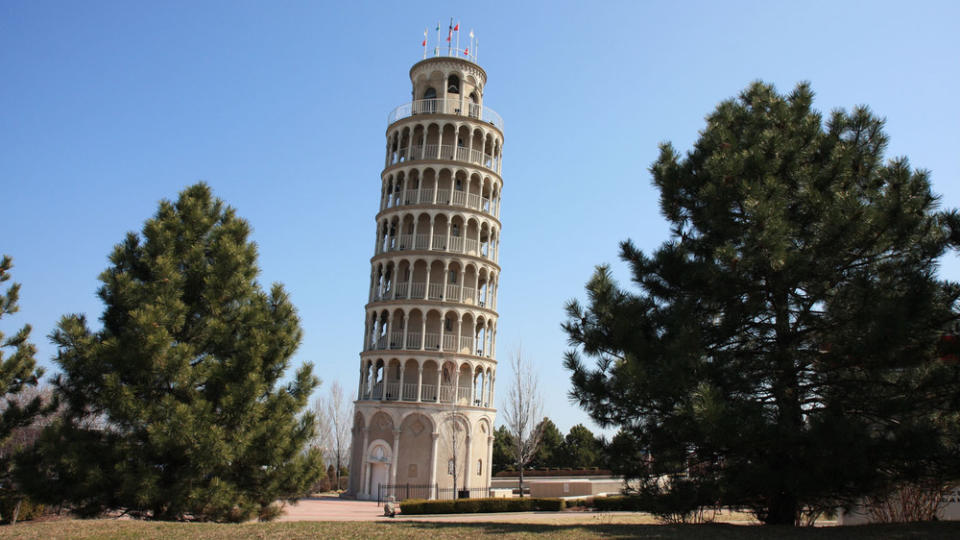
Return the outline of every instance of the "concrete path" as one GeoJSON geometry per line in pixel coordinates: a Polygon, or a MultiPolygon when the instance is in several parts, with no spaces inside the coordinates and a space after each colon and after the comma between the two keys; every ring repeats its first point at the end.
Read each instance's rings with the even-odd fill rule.
{"type": "MultiPolygon", "coordinates": [[[[299,500],[296,505],[286,505],[285,513],[278,521],[423,521],[457,523],[488,522],[565,525],[584,524],[612,524],[616,523],[643,524],[654,524],[658,523],[653,517],[647,514],[633,512],[535,512],[460,514],[404,516],[399,513],[396,518],[383,517],[383,508],[375,502],[341,499],[334,496],[317,496],[299,500]]],[[[718,522],[745,524],[757,523],[749,515],[727,513],[718,517],[718,522]]]]}
{"type": "Polygon", "coordinates": [[[332,496],[317,496],[299,500],[297,504],[286,506],[284,515],[280,517],[277,521],[366,521],[387,520],[391,519],[383,516],[383,508],[374,501],[361,501],[342,499],[332,496]]]}

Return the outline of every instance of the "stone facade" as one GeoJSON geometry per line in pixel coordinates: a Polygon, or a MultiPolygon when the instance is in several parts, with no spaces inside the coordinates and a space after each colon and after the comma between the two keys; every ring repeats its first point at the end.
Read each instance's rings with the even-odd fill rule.
{"type": "Polygon", "coordinates": [[[392,494],[390,484],[430,485],[429,496],[437,497],[436,489],[488,488],[490,481],[494,419],[495,346],[498,315],[496,310],[499,275],[500,201],[503,184],[500,172],[503,138],[502,119],[483,105],[484,70],[466,58],[436,57],[420,61],[409,70],[414,100],[395,109],[389,116],[374,249],[354,421],[349,494],[365,500],[392,494]]]}

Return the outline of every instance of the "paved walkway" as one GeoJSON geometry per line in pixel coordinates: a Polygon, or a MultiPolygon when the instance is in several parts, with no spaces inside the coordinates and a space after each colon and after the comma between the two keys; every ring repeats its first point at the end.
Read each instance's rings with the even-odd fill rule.
{"type": "MultiPolygon", "coordinates": [[[[568,525],[588,523],[595,524],[629,523],[634,524],[654,524],[658,522],[652,517],[646,514],[631,512],[529,512],[431,515],[404,516],[400,513],[395,519],[383,517],[383,508],[375,502],[350,500],[331,496],[317,496],[299,500],[296,505],[286,505],[285,513],[278,521],[423,521],[457,523],[486,522],[568,525]]],[[[717,516],[719,522],[744,524],[755,523],[752,518],[743,514],[717,516]]]]}
{"type": "Polygon", "coordinates": [[[375,501],[361,501],[342,499],[332,496],[317,496],[299,500],[297,504],[286,506],[284,515],[280,517],[278,521],[365,521],[388,520],[391,518],[384,517],[382,506],[378,506],[375,501]]]}

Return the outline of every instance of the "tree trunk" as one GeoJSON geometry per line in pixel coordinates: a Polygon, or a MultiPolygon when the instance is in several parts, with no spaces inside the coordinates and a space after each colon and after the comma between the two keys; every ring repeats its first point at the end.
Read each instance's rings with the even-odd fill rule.
{"type": "Polygon", "coordinates": [[[520,498],[523,498],[524,494],[523,489],[523,482],[524,478],[523,473],[523,466],[519,466],[519,490],[520,498]]]}
{"type": "Polygon", "coordinates": [[[787,525],[796,525],[799,509],[799,504],[796,485],[798,470],[796,459],[798,442],[802,436],[802,413],[799,396],[800,388],[795,360],[791,353],[794,347],[796,337],[792,331],[789,320],[789,297],[786,291],[780,290],[774,298],[776,346],[774,353],[778,372],[775,376],[773,392],[777,408],[777,420],[776,438],[768,451],[768,461],[771,465],[776,479],[769,492],[766,524],[787,525]]]}
{"type": "Polygon", "coordinates": [[[768,511],[766,519],[764,523],[768,525],[788,525],[792,526],[796,525],[798,510],[798,503],[796,495],[788,493],[781,492],[770,497],[768,501],[768,511]]]}
{"type": "Polygon", "coordinates": [[[11,521],[11,525],[15,525],[17,522],[21,508],[22,500],[18,500],[16,505],[14,508],[12,515],[11,521]]]}

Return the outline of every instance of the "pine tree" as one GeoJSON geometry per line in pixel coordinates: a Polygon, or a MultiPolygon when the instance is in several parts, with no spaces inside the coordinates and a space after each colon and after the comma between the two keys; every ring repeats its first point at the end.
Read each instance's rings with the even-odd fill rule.
{"type": "Polygon", "coordinates": [[[541,434],[540,443],[534,458],[529,465],[534,468],[543,467],[561,467],[565,466],[565,457],[563,451],[563,435],[552,421],[545,416],[538,428],[541,434]]]}
{"type": "Polygon", "coordinates": [[[64,417],[44,432],[35,452],[24,461],[35,473],[24,479],[41,500],[68,503],[85,516],[117,508],[145,518],[241,521],[254,517],[271,518],[276,511],[273,501],[304,495],[323,473],[321,455],[305,447],[314,434],[314,417],[303,410],[317,381],[307,363],[287,382],[282,379],[301,338],[300,322],[285,290],[277,283],[266,294],[257,282],[256,246],[248,240],[250,226],[201,183],[185,189],[176,202],[162,201],[157,214],[144,225],[141,236],[131,233],[113,250],[108,268],[100,275],[99,295],[105,305],[101,331],[91,331],[83,315],[65,315],[51,336],[59,350],[55,360],[62,370],[54,385],[66,406],[64,417]]]}
{"type": "Polygon", "coordinates": [[[683,158],[667,143],[651,169],[663,212],[671,226],[671,238],[649,257],[628,241],[621,243],[621,256],[631,267],[635,290],[620,288],[603,265],[588,283],[588,305],[570,302],[565,329],[576,349],[568,353],[565,364],[572,374],[572,395],[601,426],[622,426],[653,458],[624,468],[653,483],[664,476],[720,489],[725,503],[750,507],[764,523],[796,524],[802,511],[839,504],[932,474],[959,477],[957,440],[941,419],[952,416],[960,389],[958,365],[938,360],[937,342],[958,314],[959,286],[936,279],[937,258],[960,244],[960,218],[955,210],[940,211],[925,171],[912,170],[905,157],[885,162],[883,122],[864,107],[832,113],[826,123],[811,107],[813,94],[805,83],[785,97],[766,84],[755,83],[734,100],[725,101],[711,114],[692,151],[683,158]],[[583,364],[582,353],[597,360],[593,368],[583,364]]]}
{"type": "Polygon", "coordinates": [[[565,466],[572,469],[581,469],[600,465],[602,458],[602,446],[590,430],[580,423],[572,427],[564,439],[562,447],[562,452],[565,466]]]}
{"type": "Polygon", "coordinates": [[[506,426],[502,425],[494,431],[494,440],[492,456],[493,465],[492,472],[494,475],[499,472],[506,470],[513,465],[512,454],[512,448],[515,443],[512,435],[506,426]]]}
{"type": "MultiPolygon", "coordinates": [[[[11,447],[10,440],[11,436],[16,429],[30,425],[33,420],[46,411],[42,398],[38,395],[30,399],[23,399],[23,391],[31,387],[36,387],[44,371],[35,364],[36,347],[28,341],[31,330],[31,325],[26,325],[7,339],[0,331],[0,394],[3,398],[3,407],[0,416],[0,484],[0,499],[19,498],[19,494],[12,479],[12,455],[21,449],[11,447]],[[9,356],[4,356],[4,350],[11,350],[9,356]]],[[[18,304],[20,284],[14,282],[0,296],[0,318],[16,313],[20,309],[18,304]]],[[[4,255],[0,261],[0,283],[7,282],[11,277],[9,272],[13,265],[11,257],[4,255]]]]}

